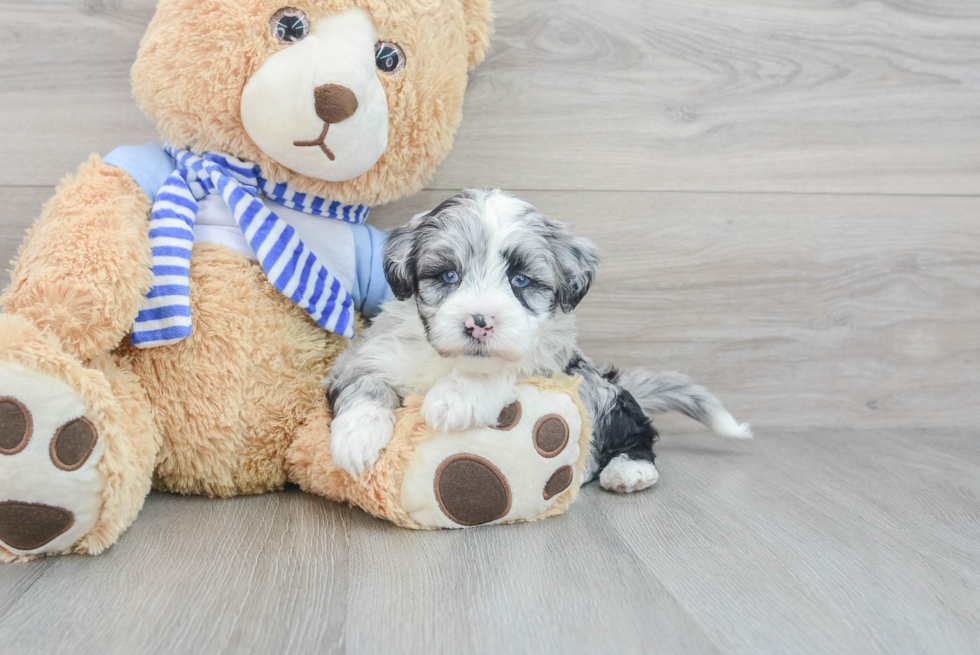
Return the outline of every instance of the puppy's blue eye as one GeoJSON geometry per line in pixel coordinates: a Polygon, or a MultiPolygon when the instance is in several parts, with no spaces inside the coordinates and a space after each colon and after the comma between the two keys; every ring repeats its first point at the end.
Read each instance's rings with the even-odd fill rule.
{"type": "Polygon", "coordinates": [[[457,272],[453,270],[447,270],[442,273],[441,277],[444,283],[449,284],[456,284],[459,280],[459,276],[457,272]]]}
{"type": "Polygon", "coordinates": [[[531,282],[530,278],[522,274],[516,274],[511,280],[511,284],[518,288],[524,288],[528,286],[531,282]]]}

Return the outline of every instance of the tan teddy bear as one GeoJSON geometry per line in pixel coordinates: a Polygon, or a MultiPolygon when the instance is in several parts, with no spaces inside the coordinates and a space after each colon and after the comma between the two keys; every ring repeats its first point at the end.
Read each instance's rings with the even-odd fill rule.
{"type": "Polygon", "coordinates": [[[489,0],[309,0],[286,7],[281,0],[161,0],[132,70],[135,99],[170,145],[122,148],[102,159],[95,155],[62,183],[23,243],[0,314],[0,560],[50,553],[98,553],[116,541],[136,517],[150,488],[223,497],[280,489],[288,480],[336,500],[347,500],[406,527],[450,527],[536,518],[563,510],[575,495],[590,432],[571,379],[528,381],[497,427],[456,434],[433,434],[419,417],[417,398],[407,399],[394,440],[373,471],[353,480],[334,467],[329,452],[329,412],[320,383],[347,339],[388,294],[378,260],[384,236],[364,223],[369,208],[417,191],[450,149],[460,117],[468,70],[481,61],[488,45],[489,0]]]}

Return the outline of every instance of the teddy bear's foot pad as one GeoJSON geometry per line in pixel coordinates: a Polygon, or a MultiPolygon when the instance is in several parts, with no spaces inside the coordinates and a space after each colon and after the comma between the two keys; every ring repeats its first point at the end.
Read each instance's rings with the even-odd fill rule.
{"type": "Polygon", "coordinates": [[[434,493],[440,509],[447,517],[462,526],[471,526],[490,522],[501,518],[507,514],[512,504],[511,491],[506,478],[491,462],[479,456],[468,454],[458,454],[449,457],[441,463],[435,474],[434,493]]]}
{"type": "Polygon", "coordinates": [[[517,402],[503,410],[495,427],[476,428],[457,433],[440,433],[421,445],[404,479],[401,494],[402,506],[412,518],[423,526],[456,528],[495,523],[533,519],[544,514],[575,481],[577,463],[582,452],[582,420],[578,409],[567,394],[543,391],[533,386],[521,386],[517,402]]]}
{"type": "Polygon", "coordinates": [[[98,467],[103,451],[95,425],[83,415],[84,403],[80,395],[64,383],[11,363],[0,363],[0,545],[17,555],[63,551],[91,530],[97,521],[102,502],[105,479],[98,467]]]}

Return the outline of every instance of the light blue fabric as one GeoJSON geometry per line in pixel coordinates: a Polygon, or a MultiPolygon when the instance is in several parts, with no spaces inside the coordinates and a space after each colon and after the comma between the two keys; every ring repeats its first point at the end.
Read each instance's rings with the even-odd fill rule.
{"type": "MultiPolygon", "coordinates": [[[[335,208],[339,211],[341,220],[350,221],[354,239],[355,255],[355,275],[351,294],[355,308],[368,318],[372,318],[379,313],[382,305],[393,298],[393,294],[385,278],[383,267],[383,247],[388,235],[372,226],[352,221],[363,221],[367,215],[367,208],[359,208],[350,213],[354,206],[344,206],[335,208]]],[[[159,190],[178,167],[175,159],[156,143],[148,143],[136,146],[120,146],[102,158],[105,163],[122,169],[134,179],[152,202],[156,200],[159,190]]],[[[301,196],[299,206],[291,201],[285,202],[279,197],[271,197],[272,201],[303,211],[301,196]]],[[[285,191],[285,184],[283,189],[273,188],[274,185],[264,185],[262,192],[285,191]]],[[[262,193],[269,199],[268,193],[262,193]]],[[[294,193],[289,198],[299,195],[294,193]]]]}
{"type": "Polygon", "coordinates": [[[366,224],[352,225],[355,250],[356,272],[353,291],[354,305],[365,317],[372,318],[380,312],[382,304],[392,299],[393,294],[385,278],[383,267],[383,248],[388,236],[386,233],[366,224]]]}
{"type": "Polygon", "coordinates": [[[132,177],[139,185],[151,202],[155,200],[157,192],[171,174],[176,168],[175,160],[168,155],[157,143],[147,143],[139,146],[120,146],[102,158],[104,163],[120,168],[132,177]]]}

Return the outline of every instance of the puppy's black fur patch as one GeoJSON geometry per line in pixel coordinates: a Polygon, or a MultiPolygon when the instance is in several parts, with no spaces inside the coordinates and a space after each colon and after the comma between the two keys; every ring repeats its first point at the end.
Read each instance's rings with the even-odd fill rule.
{"type": "Polygon", "coordinates": [[[611,460],[624,453],[632,460],[645,460],[653,463],[655,459],[653,447],[658,438],[658,434],[651,421],[641,408],[634,396],[619,384],[619,371],[614,368],[600,370],[584,357],[577,353],[566,367],[565,374],[583,377],[583,399],[593,421],[593,439],[590,451],[596,465],[596,471],[601,471],[611,460]]]}
{"type": "Polygon", "coordinates": [[[594,450],[600,469],[604,468],[611,460],[621,454],[625,454],[631,459],[640,459],[654,462],[653,444],[658,440],[658,434],[651,421],[642,411],[632,394],[624,389],[620,388],[612,405],[606,412],[595,417],[595,424],[593,428],[594,450]]]}

